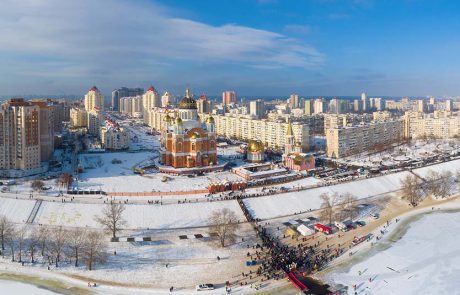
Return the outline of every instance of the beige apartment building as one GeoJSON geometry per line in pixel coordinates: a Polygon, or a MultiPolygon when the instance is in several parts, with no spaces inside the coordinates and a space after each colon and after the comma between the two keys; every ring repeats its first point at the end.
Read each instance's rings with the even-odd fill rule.
{"type": "Polygon", "coordinates": [[[102,126],[101,129],[101,141],[102,145],[105,149],[112,150],[123,150],[129,148],[129,134],[124,128],[111,126],[102,126]]]}
{"type": "Polygon", "coordinates": [[[23,176],[43,172],[39,170],[41,166],[40,143],[40,107],[32,104],[21,99],[12,99],[1,105],[0,112],[0,176],[9,177],[23,176]]]}
{"type": "Polygon", "coordinates": [[[449,111],[444,111],[440,110],[430,114],[420,112],[410,111],[406,112],[404,116],[405,124],[405,138],[451,138],[460,136],[460,117],[458,113],[452,113],[449,111]]]}
{"type": "Polygon", "coordinates": [[[87,118],[87,124],[88,132],[89,134],[97,137],[100,138],[100,129],[103,124],[104,120],[104,116],[98,111],[97,110],[93,110],[87,113],[88,120],[87,118]]]}
{"type": "Polygon", "coordinates": [[[101,93],[96,86],[93,86],[84,97],[84,102],[85,110],[88,112],[94,109],[101,111],[105,110],[104,109],[104,97],[101,93]]]}
{"type": "MultiPolygon", "coordinates": [[[[264,119],[260,120],[251,118],[243,115],[237,115],[231,116],[227,114],[225,115],[212,115],[215,121],[216,127],[216,134],[219,136],[224,136],[229,138],[247,141],[252,140],[261,140],[265,146],[273,148],[283,148],[286,143],[286,134],[288,123],[284,121],[271,121],[264,119]]],[[[295,122],[292,125],[295,141],[296,143],[300,143],[303,150],[309,150],[309,130],[308,125],[295,122]]],[[[201,114],[204,118],[201,119],[206,119],[211,115],[201,114]]]]}
{"type": "Polygon", "coordinates": [[[376,148],[394,143],[403,140],[404,136],[404,120],[400,119],[396,120],[393,120],[365,123],[359,125],[336,128],[332,128],[325,130],[327,143],[327,156],[333,158],[340,158],[363,152],[369,151],[376,148]]]}
{"type": "Polygon", "coordinates": [[[123,114],[125,114],[129,116],[138,118],[142,116],[143,112],[143,100],[142,96],[138,95],[140,96],[126,97],[120,98],[119,103],[119,112],[123,114]]]}
{"type": "Polygon", "coordinates": [[[88,125],[87,121],[88,117],[87,113],[85,109],[76,108],[72,108],[70,111],[70,124],[72,128],[76,128],[87,127],[88,125]]]}

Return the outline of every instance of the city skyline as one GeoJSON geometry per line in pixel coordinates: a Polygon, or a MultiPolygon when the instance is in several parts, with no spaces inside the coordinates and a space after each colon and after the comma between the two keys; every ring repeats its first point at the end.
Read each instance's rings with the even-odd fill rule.
{"type": "Polygon", "coordinates": [[[0,95],[27,95],[31,94],[82,95],[92,85],[97,85],[107,97],[113,89],[123,86],[132,87],[147,87],[152,84],[162,90],[168,90],[177,95],[183,92],[184,85],[189,85],[201,93],[216,95],[226,90],[235,90],[239,96],[285,96],[291,93],[313,96],[357,96],[363,91],[380,96],[458,96],[460,87],[456,82],[460,75],[456,65],[459,57],[455,54],[460,44],[451,38],[459,24],[454,12],[459,5],[450,1],[384,1],[360,0],[340,1],[330,0],[294,1],[225,1],[217,3],[210,1],[193,2],[179,1],[77,1],[64,2],[43,0],[22,2],[6,1],[0,15],[0,74],[3,78],[0,82],[0,95]]]}

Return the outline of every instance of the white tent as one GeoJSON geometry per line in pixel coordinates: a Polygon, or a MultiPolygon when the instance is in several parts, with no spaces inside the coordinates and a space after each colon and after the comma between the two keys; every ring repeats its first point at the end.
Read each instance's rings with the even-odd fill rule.
{"type": "Polygon", "coordinates": [[[305,225],[303,224],[302,224],[297,227],[297,231],[302,235],[304,236],[313,235],[315,232],[315,230],[311,229],[305,225]]]}

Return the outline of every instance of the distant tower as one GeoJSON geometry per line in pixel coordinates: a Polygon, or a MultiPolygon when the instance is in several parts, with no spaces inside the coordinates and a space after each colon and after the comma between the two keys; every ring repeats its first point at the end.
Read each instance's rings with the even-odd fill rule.
{"type": "Polygon", "coordinates": [[[287,154],[293,151],[294,151],[295,141],[295,139],[291,122],[289,120],[288,122],[287,131],[286,133],[285,154],[287,154]]]}
{"type": "Polygon", "coordinates": [[[101,93],[96,86],[93,86],[88,92],[85,96],[84,100],[85,110],[88,112],[94,110],[92,109],[96,109],[100,111],[103,111],[104,107],[104,97],[101,93]]]}
{"type": "Polygon", "coordinates": [[[362,110],[365,112],[369,110],[370,109],[369,102],[368,97],[367,99],[367,95],[364,91],[361,95],[362,106],[362,110]]]}

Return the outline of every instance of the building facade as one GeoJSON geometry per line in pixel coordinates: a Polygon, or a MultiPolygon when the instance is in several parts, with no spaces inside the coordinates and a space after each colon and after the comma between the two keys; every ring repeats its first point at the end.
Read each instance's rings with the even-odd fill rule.
{"type": "Polygon", "coordinates": [[[209,166],[217,165],[217,156],[215,132],[215,125],[213,117],[206,118],[205,123],[201,123],[197,110],[196,102],[192,97],[188,88],[184,98],[180,101],[175,120],[167,114],[164,117],[165,125],[161,132],[161,145],[160,152],[161,164],[167,166],[171,166],[176,169],[189,168],[199,168],[209,166]]]}
{"type": "Polygon", "coordinates": [[[72,108],[70,111],[70,125],[72,128],[76,128],[87,127],[88,125],[88,115],[85,109],[77,108],[72,108]]]}
{"type": "Polygon", "coordinates": [[[326,130],[327,151],[327,156],[333,158],[340,158],[364,152],[368,152],[378,148],[384,147],[394,143],[402,141],[404,138],[404,120],[400,119],[394,120],[366,123],[358,125],[336,128],[331,128],[326,130]]]}
{"type": "MultiPolygon", "coordinates": [[[[216,134],[224,137],[246,141],[253,140],[261,140],[266,147],[278,149],[282,149],[286,142],[286,132],[288,123],[280,120],[272,121],[265,119],[260,120],[251,118],[243,115],[234,115],[226,114],[224,115],[213,115],[216,126],[216,134]]],[[[300,142],[303,150],[309,150],[309,129],[306,123],[295,122],[292,125],[296,142],[300,142]]],[[[211,115],[203,115],[204,119],[211,115]]]]}
{"type": "Polygon", "coordinates": [[[88,92],[85,96],[84,101],[85,110],[88,112],[94,109],[99,109],[97,110],[103,111],[104,109],[104,97],[101,93],[96,86],[93,86],[88,92]]]}
{"type": "Polygon", "coordinates": [[[235,104],[237,101],[236,92],[234,91],[224,91],[222,95],[222,101],[224,105],[233,104],[235,104]]]}
{"type": "Polygon", "coordinates": [[[0,175],[7,177],[23,176],[43,172],[40,171],[41,165],[40,134],[40,106],[32,104],[21,99],[11,99],[1,105],[0,114],[0,171],[0,175]],[[18,173],[13,172],[17,169],[18,173]]]}
{"type": "Polygon", "coordinates": [[[460,116],[458,113],[454,113],[447,111],[435,111],[431,114],[427,114],[420,112],[409,111],[404,114],[405,128],[405,138],[440,138],[444,139],[458,137],[460,136],[460,116]]]}
{"type": "Polygon", "coordinates": [[[129,149],[129,142],[130,144],[129,134],[124,128],[120,127],[118,123],[112,121],[109,119],[105,121],[105,126],[101,127],[101,139],[102,147],[108,150],[122,150],[129,149]]]}

